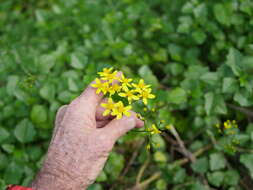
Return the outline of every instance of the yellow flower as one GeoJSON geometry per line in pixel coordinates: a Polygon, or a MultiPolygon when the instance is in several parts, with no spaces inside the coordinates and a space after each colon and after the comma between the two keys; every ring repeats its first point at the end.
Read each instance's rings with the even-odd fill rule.
{"type": "Polygon", "coordinates": [[[146,147],[147,150],[150,150],[151,146],[150,144],[147,144],[146,147]]]}
{"type": "Polygon", "coordinates": [[[146,90],[142,90],[139,95],[140,98],[142,98],[144,104],[146,105],[147,104],[147,100],[150,99],[156,98],[155,97],[155,95],[151,94],[151,89],[144,89],[146,90]]]}
{"type": "Polygon", "coordinates": [[[111,83],[115,80],[118,80],[117,73],[117,71],[113,71],[115,72],[105,74],[102,78],[101,76],[101,79],[109,82],[110,83],[111,83]]]}
{"type": "Polygon", "coordinates": [[[133,86],[129,83],[134,79],[127,78],[123,75],[125,74],[122,74],[120,80],[119,80],[121,83],[122,87],[124,90],[128,90],[128,86],[129,87],[133,86]]]}
{"type": "Polygon", "coordinates": [[[107,103],[102,103],[101,106],[106,109],[105,110],[103,113],[103,116],[106,116],[110,114],[115,107],[115,103],[113,102],[112,98],[109,98],[107,103]]]}
{"type": "Polygon", "coordinates": [[[97,94],[99,94],[102,90],[102,93],[105,86],[105,83],[102,83],[102,81],[100,79],[96,78],[95,81],[97,83],[91,84],[92,87],[97,88],[96,93],[97,94]]]}
{"type": "Polygon", "coordinates": [[[138,112],[136,115],[138,119],[139,117],[139,119],[144,121],[144,117],[140,114],[138,112]]]}
{"type": "Polygon", "coordinates": [[[166,129],[170,130],[172,128],[171,125],[169,125],[165,126],[166,129]]]}
{"type": "Polygon", "coordinates": [[[131,84],[136,88],[136,90],[140,92],[144,89],[148,89],[150,86],[151,85],[147,85],[145,84],[143,79],[140,79],[138,84],[133,84],[135,83],[131,84]]]}
{"type": "Polygon", "coordinates": [[[109,83],[108,82],[104,82],[102,87],[101,88],[102,91],[104,95],[107,93],[111,93],[111,89],[109,83]]]}
{"type": "Polygon", "coordinates": [[[226,120],[228,121],[224,122],[224,127],[225,129],[229,129],[233,127],[233,125],[230,120],[226,120]]]}
{"type": "Polygon", "coordinates": [[[114,84],[110,86],[110,95],[116,94],[115,93],[115,92],[119,92],[121,90],[121,86],[118,85],[118,84],[114,84]]]}
{"type": "Polygon", "coordinates": [[[235,120],[232,121],[228,120],[223,123],[225,129],[236,128],[238,128],[238,126],[235,120]]]}
{"type": "Polygon", "coordinates": [[[110,68],[105,68],[104,67],[103,72],[99,72],[97,73],[101,76],[99,77],[104,77],[108,75],[109,73],[110,75],[113,69],[113,67],[110,68]]]}
{"type": "Polygon", "coordinates": [[[123,92],[119,93],[119,96],[124,97],[126,97],[128,100],[131,105],[132,100],[139,100],[139,98],[136,94],[135,96],[135,91],[133,90],[126,89],[125,92],[123,92]]]}
{"type": "Polygon", "coordinates": [[[155,126],[157,125],[153,124],[150,126],[152,127],[147,130],[151,132],[151,134],[159,134],[162,132],[155,126]]]}
{"type": "Polygon", "coordinates": [[[129,116],[132,114],[128,111],[131,110],[132,107],[131,106],[127,106],[125,107],[123,103],[121,102],[123,101],[120,101],[116,103],[114,108],[111,114],[111,115],[116,116],[117,119],[121,119],[123,115],[125,115],[129,117],[129,116]]]}

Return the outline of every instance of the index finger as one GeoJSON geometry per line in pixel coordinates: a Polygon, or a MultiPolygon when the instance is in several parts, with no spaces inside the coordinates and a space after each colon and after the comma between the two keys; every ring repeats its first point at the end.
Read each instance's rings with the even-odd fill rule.
{"type": "MultiPolygon", "coordinates": [[[[96,93],[97,92],[97,88],[91,86],[94,84],[96,84],[96,80],[95,80],[89,84],[87,88],[83,91],[79,97],[77,98],[78,104],[77,104],[79,108],[76,110],[79,110],[81,112],[88,111],[90,114],[91,112],[94,116],[95,117],[97,107],[101,101],[103,97],[104,96],[102,92],[96,93]],[[88,110],[87,109],[88,107],[88,110]]],[[[122,72],[118,71],[116,75],[118,77],[120,77],[122,74],[122,72]]],[[[113,84],[117,83],[120,81],[115,80],[111,83],[113,84]]],[[[105,82],[107,81],[103,81],[103,83],[105,82]]]]}

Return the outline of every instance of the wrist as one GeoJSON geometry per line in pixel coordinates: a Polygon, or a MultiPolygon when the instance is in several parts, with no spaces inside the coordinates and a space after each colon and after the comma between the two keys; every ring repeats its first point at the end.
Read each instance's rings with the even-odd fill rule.
{"type": "Polygon", "coordinates": [[[42,169],[37,175],[34,181],[32,182],[31,187],[34,190],[51,190],[55,189],[68,190],[85,189],[89,186],[81,183],[81,180],[76,179],[72,179],[65,173],[56,174],[55,172],[49,171],[42,169]]]}

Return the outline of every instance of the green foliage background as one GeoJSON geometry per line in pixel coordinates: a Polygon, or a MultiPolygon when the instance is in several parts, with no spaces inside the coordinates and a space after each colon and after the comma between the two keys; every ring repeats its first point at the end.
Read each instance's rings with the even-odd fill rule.
{"type": "Polygon", "coordinates": [[[196,190],[213,189],[236,190],[253,189],[253,126],[252,122],[253,114],[253,18],[253,2],[248,0],[136,0],[9,0],[0,3],[0,172],[0,189],[4,189],[6,184],[15,184],[28,185],[41,165],[51,134],[56,111],[61,105],[66,104],[78,95],[103,67],[112,66],[121,70],[129,77],[137,78],[141,77],[154,86],[157,97],[151,104],[163,107],[155,113],[157,119],[164,119],[167,124],[173,124],[184,141],[188,150],[193,152],[205,149],[197,158],[197,162],[180,164],[176,161],[184,158],[177,145],[168,142],[166,136],[172,138],[169,132],[164,136],[153,136],[155,142],[159,142],[160,147],[153,147],[150,155],[145,149],[144,135],[131,133],[119,140],[96,184],[91,186],[90,190],[126,189],[134,186],[138,172],[143,165],[147,164],[147,168],[142,176],[141,182],[150,177],[158,174],[159,177],[149,183],[144,189],[153,190],[171,189],[176,190],[196,190]],[[228,119],[237,120],[239,128],[234,138],[240,143],[235,145],[236,153],[222,146],[232,140],[229,136],[217,134],[214,125],[228,119]],[[136,150],[137,156],[129,167],[127,173],[122,173],[136,150]],[[213,146],[207,150],[206,146],[213,146]]]}

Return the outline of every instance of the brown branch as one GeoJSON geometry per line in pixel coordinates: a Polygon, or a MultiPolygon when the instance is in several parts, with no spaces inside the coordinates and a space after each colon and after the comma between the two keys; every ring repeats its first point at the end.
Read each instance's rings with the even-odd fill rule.
{"type": "Polygon", "coordinates": [[[253,154],[253,150],[249,149],[247,149],[240,147],[235,147],[235,148],[238,152],[242,152],[251,153],[253,154]]]}
{"type": "MultiPolygon", "coordinates": [[[[145,188],[151,183],[157,179],[161,177],[162,173],[160,172],[156,172],[156,173],[152,175],[152,176],[140,183],[135,185],[135,186],[127,190],[141,190],[145,188]]],[[[213,147],[210,143],[210,145],[205,146],[201,148],[192,154],[196,157],[200,156],[202,154],[212,148],[213,147]]],[[[180,159],[175,161],[170,164],[173,165],[179,165],[181,166],[185,164],[191,160],[188,158],[182,158],[184,159],[180,159]]]]}
{"type": "Polygon", "coordinates": [[[168,136],[168,134],[163,132],[163,133],[160,134],[166,139],[164,140],[166,140],[170,143],[174,145],[177,145],[178,144],[177,141],[176,141],[172,138],[171,138],[169,134],[168,136]]]}
{"type": "Polygon", "coordinates": [[[122,182],[125,175],[126,175],[134,161],[138,155],[140,149],[144,142],[145,141],[141,140],[137,142],[136,145],[137,146],[134,146],[135,151],[134,151],[129,160],[129,161],[123,171],[120,175],[115,183],[111,186],[109,190],[113,190],[118,183],[122,182]]]}
{"type": "Polygon", "coordinates": [[[148,185],[157,179],[160,178],[160,177],[162,173],[160,172],[156,172],[156,173],[152,175],[152,176],[145,180],[141,183],[137,184],[133,187],[127,190],[141,190],[148,186],[148,185]]]}
{"type": "Polygon", "coordinates": [[[170,129],[169,129],[172,134],[176,139],[176,140],[178,143],[185,157],[189,158],[191,162],[195,162],[196,160],[195,156],[189,151],[187,149],[184,144],[184,143],[177,132],[174,126],[172,125],[170,125],[170,129]]]}
{"type": "MultiPolygon", "coordinates": [[[[205,152],[213,147],[214,146],[210,144],[208,145],[207,145],[201,148],[192,154],[195,156],[196,157],[197,157],[204,153],[205,152]]],[[[174,163],[179,165],[183,165],[190,161],[189,158],[185,158],[181,159],[174,161],[174,163]]]]}
{"type": "Polygon", "coordinates": [[[140,169],[137,176],[136,180],[136,184],[137,186],[140,182],[144,172],[148,165],[150,161],[150,158],[148,158],[144,163],[140,169]]]}
{"type": "Polygon", "coordinates": [[[244,183],[244,179],[242,179],[238,182],[247,190],[251,190],[251,189],[248,185],[244,183]]]}
{"type": "Polygon", "coordinates": [[[138,141],[137,145],[134,152],[133,153],[127,165],[120,176],[120,178],[121,178],[126,175],[129,170],[129,169],[138,155],[140,149],[144,142],[145,141],[138,141]]]}
{"type": "Polygon", "coordinates": [[[231,104],[227,103],[227,106],[233,109],[241,112],[247,115],[247,116],[251,116],[249,117],[253,118],[253,111],[250,110],[246,108],[241,107],[231,104]]]}

